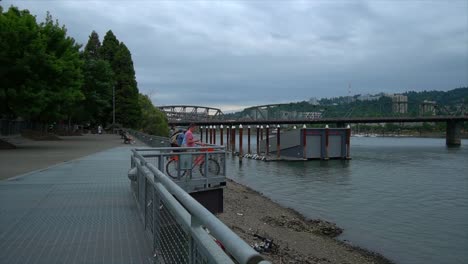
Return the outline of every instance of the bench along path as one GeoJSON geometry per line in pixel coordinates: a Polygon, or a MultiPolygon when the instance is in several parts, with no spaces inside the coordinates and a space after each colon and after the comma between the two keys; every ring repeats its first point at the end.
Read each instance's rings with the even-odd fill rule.
{"type": "Polygon", "coordinates": [[[0,263],[126,263],[152,263],[152,254],[149,240],[146,238],[131,190],[127,174],[130,164],[130,147],[118,147],[45,169],[0,182],[0,263]]]}

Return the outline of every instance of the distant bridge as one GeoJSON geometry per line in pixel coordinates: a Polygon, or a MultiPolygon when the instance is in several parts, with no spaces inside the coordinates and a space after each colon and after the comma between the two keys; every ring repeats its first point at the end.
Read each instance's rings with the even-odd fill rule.
{"type": "Polygon", "coordinates": [[[250,108],[245,108],[243,112],[247,115],[246,118],[254,120],[265,119],[277,118],[281,118],[280,114],[278,111],[274,111],[277,109],[281,106],[287,105],[289,104],[266,104],[268,105],[263,105],[248,107],[250,108]]]}
{"type": "MultiPolygon", "coordinates": [[[[368,123],[404,123],[427,122],[461,122],[468,121],[468,116],[423,116],[419,117],[378,117],[334,118],[306,119],[276,119],[254,120],[245,119],[227,120],[219,120],[201,121],[193,122],[199,125],[240,125],[238,124],[247,125],[259,125],[298,124],[337,124],[368,123]]],[[[179,121],[169,121],[170,124],[177,125],[189,125],[188,121],[181,120],[179,121]]]]}
{"type": "Polygon", "coordinates": [[[163,106],[157,107],[164,113],[165,113],[169,121],[169,123],[174,122],[182,121],[188,124],[194,122],[219,120],[223,118],[223,113],[220,109],[216,108],[202,106],[186,105],[171,105],[167,106],[163,106]]]}
{"type": "Polygon", "coordinates": [[[428,122],[447,122],[446,135],[446,144],[449,146],[459,146],[461,143],[461,139],[460,135],[463,123],[464,122],[468,121],[468,116],[433,116],[411,117],[374,117],[352,118],[331,118],[309,119],[278,119],[256,120],[216,120],[190,122],[181,120],[179,121],[169,121],[169,124],[174,125],[188,125],[189,123],[193,123],[204,126],[206,125],[213,126],[218,126],[223,125],[228,127],[241,125],[277,125],[294,124],[298,125],[307,124],[336,124],[337,127],[345,127],[346,124],[357,123],[405,123],[428,122]]]}

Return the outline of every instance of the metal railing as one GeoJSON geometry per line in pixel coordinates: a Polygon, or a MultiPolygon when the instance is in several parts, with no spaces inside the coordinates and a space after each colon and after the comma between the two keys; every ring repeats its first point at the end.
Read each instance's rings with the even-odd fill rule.
{"type": "MultiPolygon", "coordinates": [[[[132,180],[132,185],[146,230],[153,242],[155,263],[234,263],[249,264],[258,263],[265,264],[269,263],[257,252],[199,203],[188,193],[166,175],[154,164],[150,162],[141,154],[142,150],[133,150],[131,160],[132,168],[129,172],[129,176],[132,180]]],[[[159,159],[160,163],[165,159],[159,159]]]]}
{"type": "Polygon", "coordinates": [[[0,119],[0,136],[5,136],[16,135],[20,134],[25,130],[36,130],[43,131],[45,126],[45,124],[40,123],[36,122],[20,120],[16,120],[0,119]]]}
{"type": "Polygon", "coordinates": [[[205,145],[200,147],[179,147],[151,148],[135,149],[134,151],[139,153],[144,158],[146,162],[153,165],[164,174],[168,176],[182,188],[188,192],[198,191],[213,188],[217,188],[225,185],[226,179],[226,152],[224,146],[205,145]]]}
{"type": "Polygon", "coordinates": [[[142,142],[151,147],[169,147],[170,145],[170,140],[168,137],[164,137],[151,135],[144,133],[131,129],[124,129],[124,131],[126,131],[135,137],[142,142]]]}

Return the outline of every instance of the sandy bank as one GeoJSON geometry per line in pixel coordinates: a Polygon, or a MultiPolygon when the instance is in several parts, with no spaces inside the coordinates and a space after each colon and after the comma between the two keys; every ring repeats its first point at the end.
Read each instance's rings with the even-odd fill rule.
{"type": "Polygon", "coordinates": [[[367,263],[393,263],[383,257],[359,248],[353,247],[333,238],[343,231],[334,224],[320,220],[307,220],[295,211],[283,207],[249,188],[229,180],[224,193],[224,213],[217,215],[220,219],[250,245],[257,245],[261,248],[264,238],[271,239],[276,246],[271,248],[270,252],[262,253],[271,263],[346,263],[350,264],[367,263]]]}

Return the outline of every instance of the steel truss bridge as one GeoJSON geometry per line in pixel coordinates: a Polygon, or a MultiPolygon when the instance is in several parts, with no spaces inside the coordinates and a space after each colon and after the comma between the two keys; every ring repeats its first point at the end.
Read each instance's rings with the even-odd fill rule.
{"type": "MultiPolygon", "coordinates": [[[[316,124],[353,124],[361,123],[359,124],[376,123],[404,123],[427,122],[464,122],[468,121],[468,116],[425,116],[421,117],[375,117],[353,118],[331,118],[309,119],[274,119],[252,120],[243,119],[227,120],[218,120],[202,121],[192,122],[198,125],[230,125],[237,126],[241,124],[244,125],[283,125],[291,124],[289,125],[316,124]]],[[[174,125],[189,125],[188,121],[181,120],[177,121],[169,121],[169,124],[174,125]]]]}
{"type": "Polygon", "coordinates": [[[157,107],[164,113],[165,113],[168,119],[169,123],[181,121],[188,123],[204,121],[204,122],[208,121],[223,120],[223,113],[220,109],[216,108],[200,106],[186,105],[170,105],[168,106],[163,106],[157,107]]]}
{"type": "Polygon", "coordinates": [[[446,108],[436,105],[434,107],[434,116],[405,117],[398,113],[393,116],[389,116],[373,118],[360,117],[354,118],[350,117],[354,109],[352,108],[345,114],[340,117],[328,117],[327,106],[317,106],[310,112],[292,111],[282,110],[281,106],[286,106],[290,104],[268,104],[245,108],[242,112],[242,116],[234,118],[229,118],[229,115],[224,115],[220,109],[211,107],[187,105],[172,105],[159,107],[166,115],[170,124],[186,124],[190,123],[205,124],[225,124],[229,123],[260,124],[310,124],[317,123],[321,124],[332,123],[377,123],[400,122],[404,123],[409,122],[434,122],[447,121],[456,116],[467,117],[466,107],[464,103],[458,112],[451,112],[446,108]]]}

